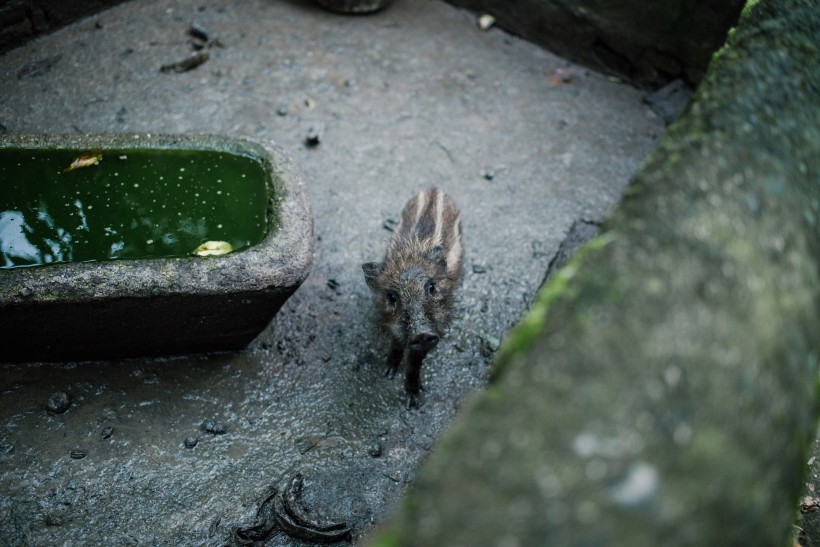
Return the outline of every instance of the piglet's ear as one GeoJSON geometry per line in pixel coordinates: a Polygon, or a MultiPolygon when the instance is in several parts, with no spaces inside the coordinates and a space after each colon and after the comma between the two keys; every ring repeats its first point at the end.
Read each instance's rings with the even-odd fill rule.
{"type": "Polygon", "coordinates": [[[383,265],[380,263],[374,262],[362,263],[362,269],[364,273],[365,280],[368,286],[373,290],[377,290],[377,279],[381,274],[383,265]]]}
{"type": "Polygon", "coordinates": [[[441,268],[446,270],[446,259],[442,247],[439,245],[435,245],[428,253],[427,258],[441,268]]]}

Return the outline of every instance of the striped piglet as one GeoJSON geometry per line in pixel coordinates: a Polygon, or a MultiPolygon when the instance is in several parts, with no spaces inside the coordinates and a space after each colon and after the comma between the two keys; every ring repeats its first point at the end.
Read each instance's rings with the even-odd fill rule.
{"type": "Polygon", "coordinates": [[[463,257],[460,214],[452,198],[436,187],[420,192],[405,205],[400,221],[389,244],[383,261],[362,264],[366,282],[375,295],[383,326],[391,338],[391,347],[388,355],[386,375],[393,378],[402,361],[406,358],[405,389],[408,395],[407,407],[417,407],[421,383],[420,372],[423,359],[437,344],[451,320],[454,292],[461,280],[463,257]]]}

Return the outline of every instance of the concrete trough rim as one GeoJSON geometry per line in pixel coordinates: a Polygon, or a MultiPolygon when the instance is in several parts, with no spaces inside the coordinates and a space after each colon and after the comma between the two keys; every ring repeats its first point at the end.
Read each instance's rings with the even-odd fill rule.
{"type": "Polygon", "coordinates": [[[236,279],[231,279],[233,292],[249,292],[299,286],[311,271],[314,250],[312,212],[306,187],[301,173],[280,147],[271,141],[239,136],[206,134],[98,133],[94,134],[0,134],[0,149],[25,148],[89,149],[94,148],[125,149],[130,148],[222,151],[261,159],[271,174],[272,190],[268,206],[275,218],[274,223],[261,242],[247,249],[221,256],[201,257],[133,259],[79,263],[52,264],[48,266],[0,269],[0,307],[22,303],[102,300],[122,297],[123,288],[119,282],[122,274],[129,271],[148,270],[153,274],[137,287],[129,287],[128,297],[187,295],[192,284],[196,283],[199,294],[217,294],[225,291],[223,272],[241,269],[247,274],[242,276],[242,286],[236,286],[236,279]],[[271,259],[286,258],[286,267],[273,268],[271,259]]]}

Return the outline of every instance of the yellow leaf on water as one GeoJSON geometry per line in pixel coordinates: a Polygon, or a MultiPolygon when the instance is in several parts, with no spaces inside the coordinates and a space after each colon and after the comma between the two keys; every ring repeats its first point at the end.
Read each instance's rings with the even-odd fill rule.
{"type": "Polygon", "coordinates": [[[208,241],[198,246],[193,252],[198,256],[217,256],[229,253],[233,250],[232,246],[229,242],[223,241],[208,241]]]}
{"type": "Polygon", "coordinates": [[[97,165],[102,159],[103,155],[101,150],[95,150],[83,154],[74,159],[70,165],[62,171],[67,172],[86,167],[97,165]]]}

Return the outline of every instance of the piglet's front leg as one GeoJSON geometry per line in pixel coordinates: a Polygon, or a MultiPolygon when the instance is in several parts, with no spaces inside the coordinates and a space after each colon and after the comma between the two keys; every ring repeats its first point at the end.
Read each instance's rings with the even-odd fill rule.
{"type": "Polygon", "coordinates": [[[421,369],[427,350],[419,351],[410,349],[408,352],[407,366],[405,380],[405,390],[407,394],[407,409],[418,408],[419,404],[418,400],[420,392],[423,388],[421,381],[421,369]]]}
{"type": "Polygon", "coordinates": [[[384,376],[392,379],[396,374],[403,358],[404,350],[404,344],[399,341],[400,340],[392,339],[391,348],[388,355],[384,376]]]}

